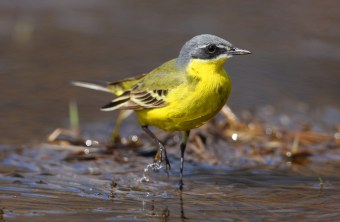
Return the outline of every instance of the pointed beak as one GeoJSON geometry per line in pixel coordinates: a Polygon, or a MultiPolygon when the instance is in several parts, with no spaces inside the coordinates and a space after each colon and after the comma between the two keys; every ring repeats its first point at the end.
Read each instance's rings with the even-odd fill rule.
{"type": "Polygon", "coordinates": [[[251,52],[247,50],[236,48],[234,48],[230,49],[228,52],[227,50],[228,54],[233,55],[244,55],[251,54],[251,52]]]}

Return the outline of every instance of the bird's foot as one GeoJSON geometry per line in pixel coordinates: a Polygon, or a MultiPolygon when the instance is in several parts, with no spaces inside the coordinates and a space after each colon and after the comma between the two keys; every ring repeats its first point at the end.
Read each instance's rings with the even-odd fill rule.
{"type": "Polygon", "coordinates": [[[167,156],[166,151],[165,154],[165,159],[164,157],[165,161],[166,169],[169,170],[171,170],[171,167],[170,162],[167,156]]]}
{"type": "Polygon", "coordinates": [[[154,159],[154,164],[156,168],[161,168],[162,164],[165,164],[165,167],[168,175],[168,170],[171,170],[171,167],[170,162],[168,158],[167,153],[164,146],[162,145],[158,151],[154,159]]]}
{"type": "Polygon", "coordinates": [[[159,150],[160,150],[160,158],[163,163],[165,160],[166,170],[171,170],[171,167],[170,162],[167,155],[166,148],[161,144],[160,144],[161,146],[159,150]]]}

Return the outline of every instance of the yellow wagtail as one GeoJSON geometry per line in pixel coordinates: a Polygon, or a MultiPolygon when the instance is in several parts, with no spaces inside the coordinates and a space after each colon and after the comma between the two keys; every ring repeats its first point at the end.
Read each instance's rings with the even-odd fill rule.
{"type": "Polygon", "coordinates": [[[123,110],[134,110],[137,114],[138,119],[142,128],[154,141],[158,147],[158,151],[155,157],[154,164],[159,167],[165,160],[166,169],[170,168],[170,163],[168,159],[165,147],[148,128],[149,125],[158,127],[166,131],[182,131],[183,135],[180,147],[181,151],[180,180],[180,190],[183,186],[183,176],[184,154],[190,130],[201,126],[217,114],[226,102],[231,89],[231,83],[227,73],[222,66],[228,59],[234,55],[241,55],[250,54],[249,51],[237,48],[227,41],[219,37],[208,34],[202,34],[194,37],[184,44],[178,57],[167,62],[150,72],[137,77],[111,83],[104,86],[83,82],[73,82],[74,85],[113,93],[119,96],[100,109],[104,111],[123,110]]]}

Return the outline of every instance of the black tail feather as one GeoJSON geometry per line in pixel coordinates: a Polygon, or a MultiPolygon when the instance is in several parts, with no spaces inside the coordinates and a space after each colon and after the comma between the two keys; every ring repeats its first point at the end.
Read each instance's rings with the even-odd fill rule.
{"type": "Polygon", "coordinates": [[[116,100],[116,101],[114,100],[111,102],[107,104],[102,107],[101,106],[101,110],[105,111],[109,111],[119,109],[120,105],[121,105],[127,102],[128,100],[129,102],[129,98],[125,98],[127,99],[116,100]]]}

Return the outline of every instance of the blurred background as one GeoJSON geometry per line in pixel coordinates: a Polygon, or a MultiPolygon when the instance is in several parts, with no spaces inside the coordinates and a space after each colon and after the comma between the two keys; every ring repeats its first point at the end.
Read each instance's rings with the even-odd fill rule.
{"type": "Polygon", "coordinates": [[[0,82],[1,86],[0,101],[0,144],[17,144],[43,141],[47,134],[57,127],[68,127],[68,105],[71,100],[77,100],[79,107],[81,124],[98,123],[109,121],[113,122],[116,114],[100,112],[98,108],[113,98],[109,94],[73,87],[68,82],[72,80],[100,80],[113,81],[147,72],[166,61],[177,56],[182,45],[192,37],[198,34],[208,33],[217,35],[228,40],[238,47],[250,50],[252,55],[233,58],[225,64],[234,85],[228,104],[236,111],[268,105],[278,106],[289,100],[293,104],[304,104],[313,109],[340,108],[340,25],[340,2],[336,0],[320,1],[316,0],[294,1],[230,1],[168,1],[160,3],[155,0],[146,1],[118,0],[0,0],[0,82]]]}

